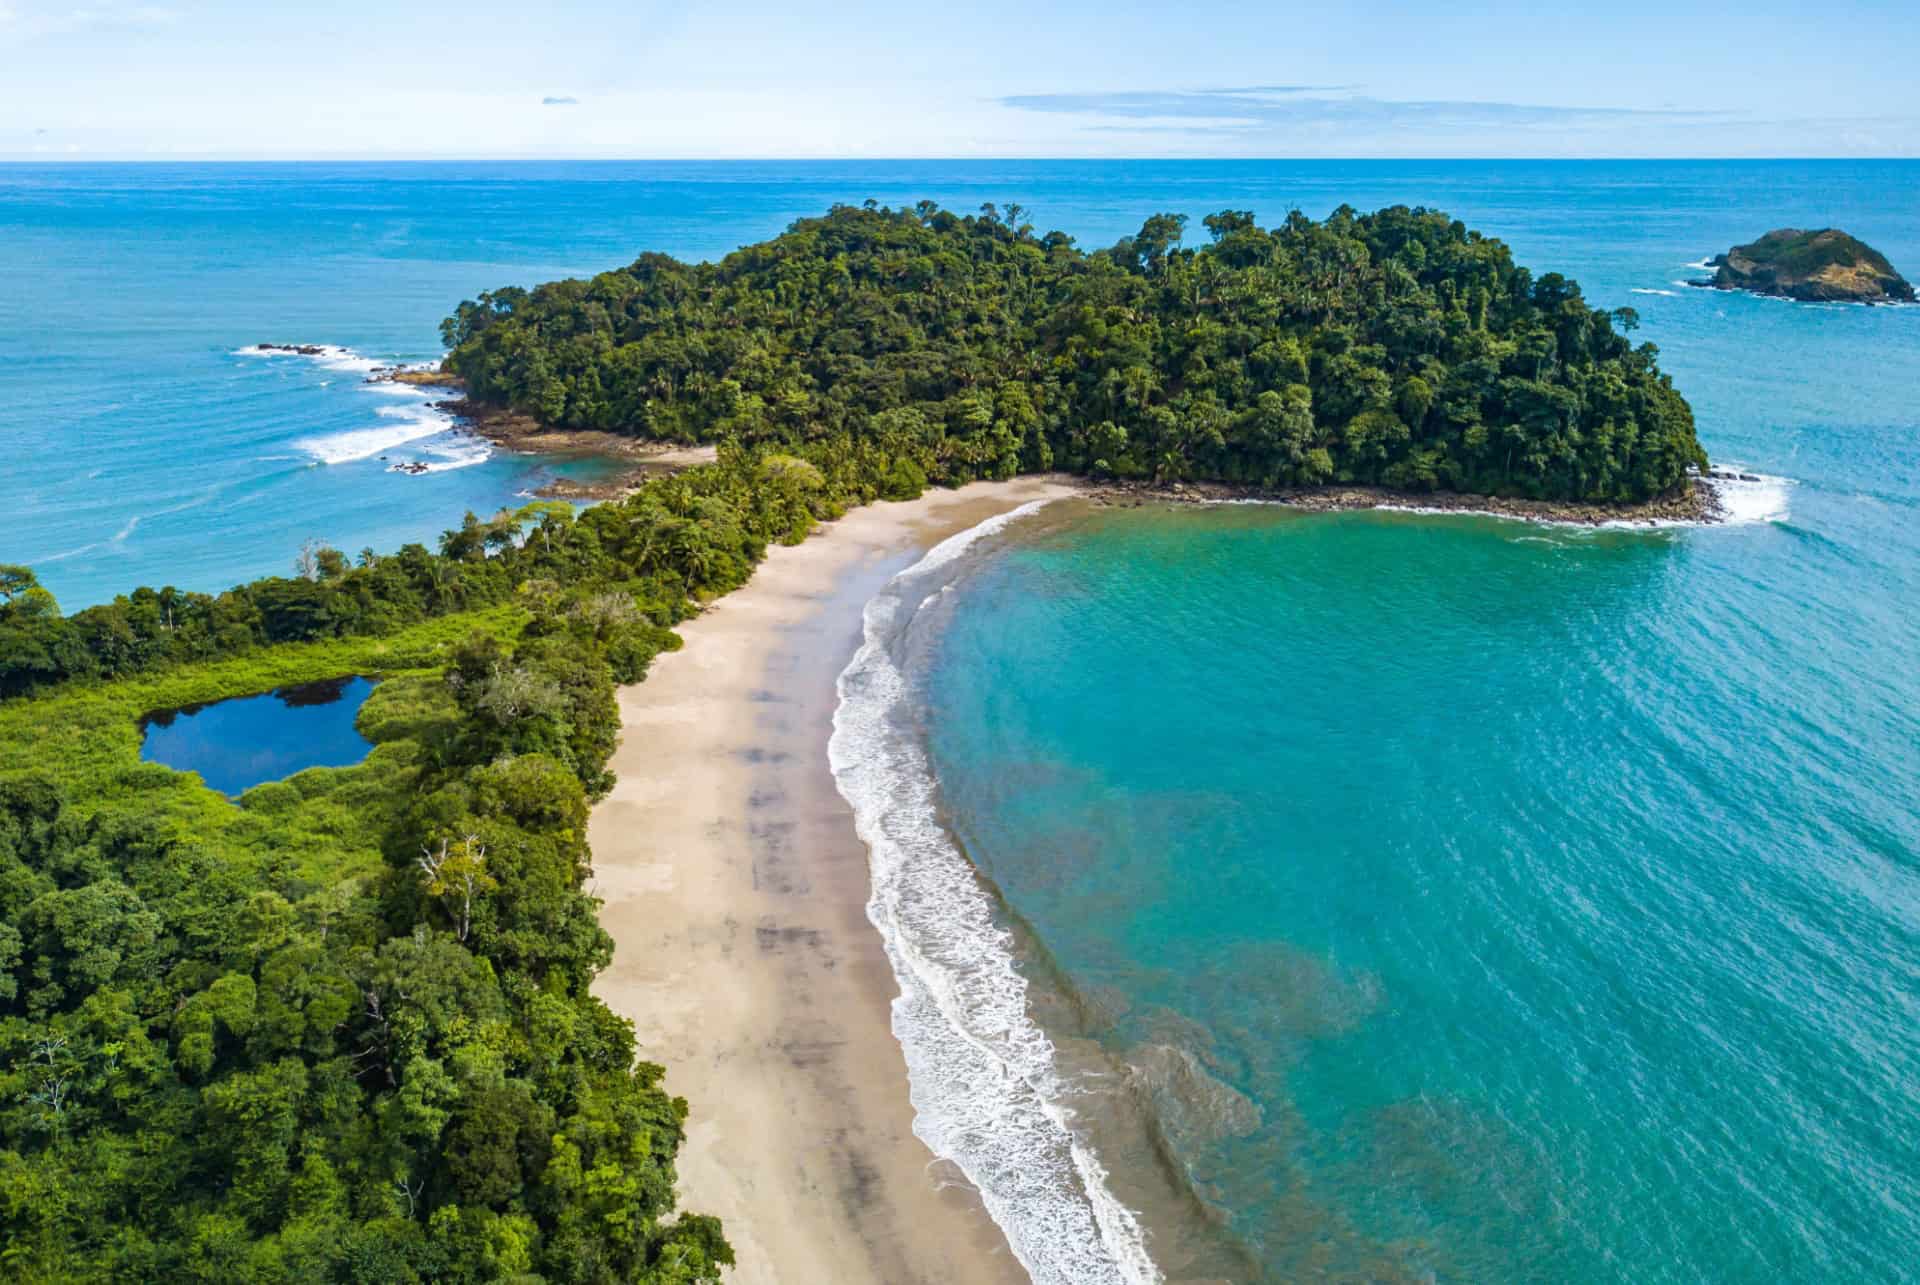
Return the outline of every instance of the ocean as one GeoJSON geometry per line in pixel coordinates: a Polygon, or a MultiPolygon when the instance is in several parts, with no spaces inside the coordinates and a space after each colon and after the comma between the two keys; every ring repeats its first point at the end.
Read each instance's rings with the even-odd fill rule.
{"type": "Polygon", "coordinates": [[[1058,504],[936,553],[869,609],[868,645],[845,678],[834,761],[875,853],[875,908],[906,991],[897,1015],[925,1138],[968,1168],[1037,1280],[1913,1280],[1920,1279],[1920,415],[1920,308],[1814,307],[1686,289],[1703,258],[1775,226],[1839,226],[1920,271],[1920,164],[1891,162],[920,162],[0,167],[0,491],[11,514],[0,561],[30,563],[70,610],[146,582],[208,590],[289,567],[304,537],[386,550],[518,499],[563,464],[489,451],[416,397],[363,385],[370,364],[435,358],[439,317],[478,290],[622,264],[644,249],[711,257],[837,202],[1022,203],[1036,224],[1107,244],[1153,213],[1426,204],[1510,242],[1521,262],[1576,277],[1597,306],[1631,306],[1693,407],[1709,453],[1766,479],[1742,491],[1741,523],[1708,529],[1581,530],[1423,513],[1306,514],[1259,506],[1114,509],[1058,504]],[[259,341],[332,345],[321,358],[254,356],[259,341]]]}

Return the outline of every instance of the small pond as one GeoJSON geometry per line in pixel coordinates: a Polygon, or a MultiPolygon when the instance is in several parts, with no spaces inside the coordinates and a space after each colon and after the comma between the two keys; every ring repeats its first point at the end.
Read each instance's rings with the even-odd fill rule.
{"type": "Polygon", "coordinates": [[[233,797],[262,782],[279,780],[307,768],[351,766],[363,760],[373,747],[355,728],[356,714],[376,684],[366,677],[346,677],[280,688],[268,693],[149,713],[141,721],[143,731],[142,758],[179,770],[198,772],[209,787],[233,797]]]}

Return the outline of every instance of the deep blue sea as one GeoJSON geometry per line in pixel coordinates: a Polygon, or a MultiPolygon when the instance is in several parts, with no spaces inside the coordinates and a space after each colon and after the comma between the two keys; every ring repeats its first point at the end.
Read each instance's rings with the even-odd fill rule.
{"type": "MultiPolygon", "coordinates": [[[[875,865],[914,912],[914,866],[957,835],[987,900],[961,903],[950,877],[920,901],[922,942],[962,979],[928,1020],[992,1018],[955,1077],[916,1086],[953,1104],[944,1127],[1014,1194],[998,1210],[1043,1280],[1127,1279],[1134,1233],[1173,1280],[1879,1281],[1920,1279],[1920,308],[1812,307],[1685,289],[1695,262],[1778,225],[1845,227],[1920,276],[1920,163],[865,162],[845,163],[0,167],[0,439],[1,561],[31,563],[69,609],[147,581],[207,590],[290,567],[302,538],[387,549],[514,500],[555,464],[485,452],[416,399],[362,385],[367,364],[436,357],[438,319],[477,290],[625,263],[642,249],[715,256],[836,201],[1020,202],[1037,225],[1108,244],[1152,213],[1431,204],[1509,242],[1523,263],[1576,277],[1596,305],[1637,307],[1716,459],[1768,476],[1738,526],[1593,532],[1404,513],[1309,515],[1265,508],[1046,510],[926,572],[951,591],[901,641],[877,735],[894,758],[860,787],[900,791],[883,813],[901,824],[875,865]],[[1067,1143],[1029,1156],[992,1130],[1072,1126],[1067,1143]],[[340,346],[324,360],[246,355],[260,340],[340,346]]],[[[893,595],[908,617],[923,594],[912,576],[893,595]]]]}

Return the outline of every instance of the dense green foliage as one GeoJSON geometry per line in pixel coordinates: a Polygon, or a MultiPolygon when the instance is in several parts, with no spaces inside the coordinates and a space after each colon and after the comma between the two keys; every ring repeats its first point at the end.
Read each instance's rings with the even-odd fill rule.
{"type": "MultiPolygon", "coordinates": [[[[406,752],[358,775],[391,778],[353,801],[382,806],[384,869],[328,883],[302,876],[297,849],[179,832],[133,807],[81,811],[45,779],[0,777],[0,1257],[15,1280],[710,1280],[731,1254],[710,1218],[667,1219],[686,1105],[659,1089],[660,1067],[636,1063],[631,1028],[586,991],[612,949],[582,891],[587,790],[537,719],[471,741],[461,733],[487,701],[485,682],[453,688],[433,676],[388,679],[377,715],[411,724],[406,752]]],[[[509,652],[490,638],[459,649],[455,672],[516,675],[572,693],[552,715],[611,738],[610,686],[598,655],[526,642],[509,652]]],[[[303,811],[330,783],[302,779],[255,788],[246,800],[271,841],[275,815],[303,811]]]]}
{"type": "Polygon", "coordinates": [[[326,549],[303,558],[300,577],[259,581],[215,597],[146,590],[67,619],[24,569],[7,569],[0,625],[8,655],[70,657],[57,667],[12,668],[15,697],[0,704],[0,1261],[9,1277],[42,1280],[712,1281],[732,1255],[714,1219],[673,1212],[673,1164],[688,1106],[661,1089],[661,1068],[638,1060],[631,1027],[588,992],[612,952],[588,893],[587,806],[606,791],[618,723],[613,683],[638,680],[697,602],[742,583],[771,541],[790,541],[883,486],[889,462],[845,443],[829,470],[790,456],[727,448],[720,460],[578,515],[562,504],[465,524],[434,554],[418,548],[352,565],[326,549]],[[147,709],[354,671],[386,674],[358,717],[376,750],[356,768],[310,770],[226,801],[180,773],[138,761],[137,715],[147,709]]]}
{"type": "MultiPolygon", "coordinates": [[[[658,627],[683,617],[686,601],[720,594],[742,582],[769,540],[802,534],[828,502],[819,472],[803,462],[755,454],[654,484],[627,504],[599,506],[577,516],[567,503],[539,502],[483,522],[470,513],[461,527],[444,535],[438,555],[417,544],[385,557],[365,550],[356,561],[324,546],[302,552],[295,576],[263,578],[216,595],[146,587],[66,617],[27,567],[0,566],[0,699],[71,680],[117,679],[183,662],[229,657],[274,644],[389,635],[426,620],[600,582],[621,586],[650,607],[606,618],[591,604],[576,604],[602,635],[621,682],[659,644],[658,627]]],[[[854,480],[868,460],[863,456],[845,459],[835,493],[858,500],[874,493],[854,480]]]]}
{"type": "Polygon", "coordinates": [[[1197,478],[1270,486],[1355,483],[1568,500],[1641,501],[1686,487],[1689,467],[1704,463],[1688,405],[1656,367],[1654,347],[1629,343],[1634,314],[1590,308],[1573,281],[1516,267],[1505,246],[1435,212],[1398,207],[1363,216],[1343,207],[1321,223],[1296,213],[1270,231],[1234,210],[1207,217],[1209,245],[1182,249],[1183,216],[1157,215],[1112,249],[1083,254],[1060,232],[1037,237],[1016,208],[963,218],[924,203],[913,210],[842,207],[713,264],[688,265],[654,253],[597,278],[492,292],[462,306],[443,328],[449,363],[478,401],[512,407],[553,425],[686,441],[811,442],[846,435],[895,457],[902,486],[1056,468],[1116,477],[1197,478]]]}

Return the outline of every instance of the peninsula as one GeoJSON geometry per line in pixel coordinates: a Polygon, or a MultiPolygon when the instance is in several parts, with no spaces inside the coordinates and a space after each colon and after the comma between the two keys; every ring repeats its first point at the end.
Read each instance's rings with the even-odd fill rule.
{"type": "Polygon", "coordinates": [[[1140,484],[1450,492],[1635,512],[1689,493],[1705,463],[1689,409],[1624,311],[1593,309],[1570,280],[1517,267],[1505,247],[1438,213],[1401,208],[1263,228],[1236,211],[1208,217],[1209,245],[1182,247],[1183,219],[1159,214],[1114,247],[1089,253],[993,208],[966,217],[927,207],[839,209],[711,265],[645,255],[625,270],[467,302],[446,325],[450,373],[474,400],[552,429],[712,450],[584,512],[552,501],[465,519],[437,543],[384,554],[310,545],[291,569],[216,594],[147,587],[67,615],[27,567],[0,566],[0,1036],[9,1053],[0,1135],[9,1264],[29,1279],[395,1279],[598,1280],[714,1285],[738,1256],[738,1280],[1013,1281],[1025,1262],[956,1161],[940,1164],[913,1133],[904,1056],[887,1038],[889,973],[868,927],[861,842],[824,769],[833,690],[874,587],[948,535],[1041,500],[1079,503],[1077,473],[1122,496],[1140,484]],[[382,679],[357,716],[367,758],[252,786],[236,801],[141,755],[142,714],[349,675],[382,679]]]}
{"type": "Polygon", "coordinates": [[[1052,469],[1120,482],[1208,481],[1264,489],[1337,485],[1630,506],[1687,493],[1706,464],[1688,404],[1658,367],[1655,347],[1632,342],[1633,310],[1593,308],[1573,280],[1516,266],[1507,247],[1436,211],[1398,207],[1362,215],[1344,206],[1320,222],[1296,212],[1271,230],[1231,209],[1205,217],[1206,245],[1185,247],[1186,217],[1159,213],[1114,246],[1087,253],[1062,232],[1037,234],[1018,205],[963,217],[925,202],[911,209],[842,206],[714,263],[686,264],[654,252],[596,278],[497,290],[465,303],[443,326],[447,370],[464,380],[468,400],[558,428],[689,444],[716,442],[886,460],[884,495],[1052,469]]]}
{"type": "Polygon", "coordinates": [[[1885,256],[1841,230],[1830,228],[1814,231],[1783,227],[1769,232],[1754,242],[1737,246],[1707,262],[1715,271],[1713,278],[1689,283],[1699,287],[1742,291],[1809,302],[1851,302],[1871,304],[1915,301],[1914,288],[1892,266],[1885,256]]]}

